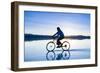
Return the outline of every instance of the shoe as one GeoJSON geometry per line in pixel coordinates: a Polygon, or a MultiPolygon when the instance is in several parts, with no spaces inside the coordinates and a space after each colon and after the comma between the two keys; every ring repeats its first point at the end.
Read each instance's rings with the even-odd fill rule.
{"type": "Polygon", "coordinates": [[[60,48],[60,46],[55,47],[58,48],[60,48]]]}
{"type": "Polygon", "coordinates": [[[59,48],[63,46],[59,45],[55,48],[59,48]]]}

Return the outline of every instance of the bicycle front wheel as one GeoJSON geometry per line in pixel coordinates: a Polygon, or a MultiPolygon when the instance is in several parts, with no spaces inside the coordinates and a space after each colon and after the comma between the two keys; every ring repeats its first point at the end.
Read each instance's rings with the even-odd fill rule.
{"type": "Polygon", "coordinates": [[[48,43],[46,47],[47,50],[49,51],[53,51],[55,48],[55,43],[51,41],[51,42],[48,43]]]}
{"type": "Polygon", "coordinates": [[[70,43],[66,41],[65,40],[62,44],[62,49],[65,50],[69,50],[70,46],[70,43]]]}

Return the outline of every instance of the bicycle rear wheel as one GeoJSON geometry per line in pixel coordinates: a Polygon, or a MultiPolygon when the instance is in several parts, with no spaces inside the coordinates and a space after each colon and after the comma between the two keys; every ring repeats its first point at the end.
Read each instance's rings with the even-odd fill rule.
{"type": "Polygon", "coordinates": [[[52,40],[51,42],[47,43],[46,48],[48,51],[53,51],[55,48],[55,44],[52,40]]]}
{"type": "Polygon", "coordinates": [[[62,49],[65,50],[69,50],[70,46],[70,43],[66,41],[65,40],[62,44],[62,49]]]}

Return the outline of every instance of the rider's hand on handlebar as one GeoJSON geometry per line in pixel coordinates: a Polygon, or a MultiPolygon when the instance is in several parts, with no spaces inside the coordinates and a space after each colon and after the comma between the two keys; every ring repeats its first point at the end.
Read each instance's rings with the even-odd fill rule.
{"type": "Polygon", "coordinates": [[[56,39],[58,37],[56,36],[52,36],[53,39],[56,39]]]}
{"type": "Polygon", "coordinates": [[[53,39],[55,39],[55,36],[52,36],[53,39]]]}

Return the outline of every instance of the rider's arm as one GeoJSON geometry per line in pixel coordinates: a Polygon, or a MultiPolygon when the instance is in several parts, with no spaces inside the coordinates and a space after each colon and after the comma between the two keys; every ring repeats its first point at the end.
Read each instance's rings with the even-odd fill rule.
{"type": "Polygon", "coordinates": [[[53,37],[57,36],[58,34],[58,32],[54,34],[53,37]]]}
{"type": "Polygon", "coordinates": [[[58,32],[56,33],[52,36],[54,40],[58,35],[58,32]]]}

